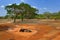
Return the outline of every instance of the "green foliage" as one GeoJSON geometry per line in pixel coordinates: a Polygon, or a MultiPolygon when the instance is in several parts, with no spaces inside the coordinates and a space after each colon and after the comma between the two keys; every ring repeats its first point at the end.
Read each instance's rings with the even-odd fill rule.
{"type": "Polygon", "coordinates": [[[36,15],[36,18],[41,19],[60,19],[60,11],[58,12],[53,13],[47,12],[42,13],[44,14],[40,14],[36,15]]]}
{"type": "MultiPolygon", "coordinates": [[[[18,17],[18,19],[21,18],[23,22],[24,17],[25,18],[28,19],[35,18],[35,14],[36,15],[38,10],[37,9],[32,7],[28,4],[24,3],[22,3],[18,5],[14,4],[6,6],[5,9],[7,10],[7,14],[13,18],[14,18],[14,23],[18,17]],[[19,17],[19,15],[20,15],[20,16],[19,17]]],[[[6,14],[6,16],[7,16],[7,15],[6,14]]]]}
{"type": "Polygon", "coordinates": [[[42,14],[37,14],[36,17],[38,19],[45,19],[45,16],[42,14]]]}
{"type": "Polygon", "coordinates": [[[0,19],[4,19],[4,17],[2,16],[0,16],[0,19]]]}
{"type": "Polygon", "coordinates": [[[9,17],[14,19],[14,23],[16,20],[17,19],[22,19],[23,22],[23,19],[35,19],[33,18],[42,19],[60,19],[60,11],[58,12],[53,13],[49,12],[45,12],[42,14],[38,14],[39,10],[35,8],[34,8],[28,4],[24,3],[20,3],[19,5],[14,4],[6,6],[5,8],[7,11],[7,15],[4,17],[7,18],[9,17]]]}

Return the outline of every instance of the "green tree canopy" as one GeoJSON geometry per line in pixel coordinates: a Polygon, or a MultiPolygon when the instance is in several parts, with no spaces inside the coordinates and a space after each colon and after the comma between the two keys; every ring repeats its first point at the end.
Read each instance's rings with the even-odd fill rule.
{"type": "Polygon", "coordinates": [[[8,13],[11,17],[12,15],[14,19],[14,23],[15,22],[18,15],[20,15],[22,20],[22,22],[24,18],[31,19],[31,18],[35,18],[36,13],[37,15],[38,10],[35,8],[34,8],[28,4],[24,3],[22,3],[18,5],[14,4],[6,6],[5,8],[7,11],[7,15],[8,13]]]}

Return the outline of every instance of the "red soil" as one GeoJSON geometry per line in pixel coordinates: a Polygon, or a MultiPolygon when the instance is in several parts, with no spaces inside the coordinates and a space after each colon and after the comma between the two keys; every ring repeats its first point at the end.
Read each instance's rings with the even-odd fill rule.
{"type": "MultiPolygon", "coordinates": [[[[60,40],[60,30],[57,30],[53,27],[47,25],[41,24],[18,24],[20,25],[16,25],[18,26],[11,31],[8,30],[4,32],[0,32],[0,40],[6,40],[10,39],[17,40],[60,40]],[[32,30],[31,34],[30,32],[20,32],[18,31],[22,28],[28,29],[32,30]],[[37,33],[34,33],[35,32],[37,33]]],[[[10,23],[9,26],[13,27],[10,23]]]]}

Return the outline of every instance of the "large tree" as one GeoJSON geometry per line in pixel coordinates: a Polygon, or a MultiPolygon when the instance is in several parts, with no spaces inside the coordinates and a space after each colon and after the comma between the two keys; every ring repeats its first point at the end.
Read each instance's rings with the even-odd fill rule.
{"type": "Polygon", "coordinates": [[[6,6],[5,9],[7,10],[7,14],[9,14],[14,17],[14,23],[18,15],[21,15],[22,22],[24,18],[29,18],[27,19],[32,18],[34,18],[37,13],[38,10],[37,9],[32,7],[28,4],[24,3],[22,3],[18,5],[14,4],[6,6]]]}
{"type": "Polygon", "coordinates": [[[38,10],[37,9],[32,7],[28,4],[24,3],[21,3],[19,6],[19,7],[21,10],[21,14],[22,16],[21,15],[22,19],[23,22],[23,18],[29,19],[34,18],[35,18],[35,14],[36,15],[38,10]]]}
{"type": "Polygon", "coordinates": [[[13,5],[9,5],[4,8],[7,10],[7,14],[14,18],[14,23],[16,21],[17,13],[16,9],[19,7],[15,4],[11,4],[13,5]]]}

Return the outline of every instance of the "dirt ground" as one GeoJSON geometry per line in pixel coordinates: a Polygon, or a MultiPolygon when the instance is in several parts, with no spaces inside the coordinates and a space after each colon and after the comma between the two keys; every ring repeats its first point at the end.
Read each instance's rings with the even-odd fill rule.
{"type": "Polygon", "coordinates": [[[6,23],[6,24],[2,24],[0,25],[0,29],[6,28],[8,26],[8,29],[5,29],[6,30],[0,31],[0,40],[60,40],[60,23],[59,22],[49,22],[49,23],[48,22],[47,23],[46,22],[43,25],[43,21],[42,24],[13,24],[13,23],[6,23]],[[31,30],[32,32],[19,32],[20,29],[24,28],[24,29],[28,29],[31,30]],[[46,24],[45,24],[46,23],[46,24]],[[48,23],[48,24],[47,23],[48,23]]]}

